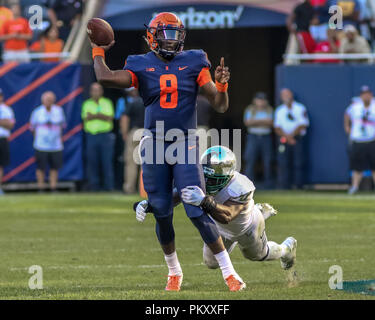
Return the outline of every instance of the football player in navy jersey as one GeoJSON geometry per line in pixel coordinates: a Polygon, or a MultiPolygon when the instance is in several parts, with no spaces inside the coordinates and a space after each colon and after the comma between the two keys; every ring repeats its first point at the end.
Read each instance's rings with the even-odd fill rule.
{"type": "MultiPolygon", "coordinates": [[[[193,50],[183,51],[185,35],[185,29],[181,21],[175,14],[164,12],[155,16],[147,27],[147,41],[151,51],[146,54],[129,56],[123,70],[111,71],[105,63],[105,53],[114,43],[100,47],[92,43],[95,74],[98,81],[105,86],[121,88],[137,87],[145,104],[145,133],[140,143],[144,187],[148,195],[148,208],[154,215],[156,222],[156,233],[162,248],[169,271],[166,290],[179,291],[182,283],[183,273],[177,257],[175,245],[175,235],[173,227],[173,185],[179,192],[187,186],[195,185],[205,190],[203,171],[199,161],[198,143],[195,134],[192,140],[189,131],[196,129],[197,118],[196,113],[196,99],[199,88],[208,99],[215,110],[221,113],[227,111],[229,102],[227,91],[230,74],[223,57],[215,71],[215,84],[212,80],[209,70],[211,66],[205,52],[201,50],[193,50]],[[183,159],[175,159],[175,152],[171,152],[172,144],[176,151],[183,149],[183,159]],[[181,133],[172,139],[168,139],[168,130],[181,133]],[[152,150],[152,161],[143,160],[148,150],[152,150]],[[159,158],[160,152],[163,156],[162,162],[159,158]],[[161,139],[164,144],[159,144],[161,139]]],[[[225,281],[231,291],[239,291],[247,286],[235,271],[216,225],[207,213],[214,204],[208,199],[199,206],[183,203],[186,213],[201,235],[204,242],[211,250],[220,267],[225,281]]]]}

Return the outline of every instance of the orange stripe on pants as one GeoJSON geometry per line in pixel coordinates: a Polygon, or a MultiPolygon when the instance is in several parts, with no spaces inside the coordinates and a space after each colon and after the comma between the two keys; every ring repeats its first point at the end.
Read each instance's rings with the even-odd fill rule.
{"type": "Polygon", "coordinates": [[[143,172],[141,168],[140,172],[139,183],[139,192],[141,197],[147,199],[148,197],[147,193],[144,188],[143,179],[143,172]]]}

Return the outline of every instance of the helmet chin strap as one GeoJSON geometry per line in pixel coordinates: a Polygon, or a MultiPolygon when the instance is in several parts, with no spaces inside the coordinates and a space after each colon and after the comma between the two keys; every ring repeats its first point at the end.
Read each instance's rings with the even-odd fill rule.
{"type": "MultiPolygon", "coordinates": [[[[158,44],[159,51],[151,48],[149,49],[156,54],[160,55],[161,56],[165,59],[167,60],[171,60],[180,52],[170,52],[170,53],[166,50],[160,49],[160,45],[158,44]]],[[[147,44],[149,44],[147,39],[146,36],[143,36],[143,38],[147,44]]]]}
{"type": "Polygon", "coordinates": [[[159,49],[159,55],[160,55],[167,60],[172,60],[175,56],[178,53],[174,52],[170,52],[166,50],[162,49],[159,49]]]}

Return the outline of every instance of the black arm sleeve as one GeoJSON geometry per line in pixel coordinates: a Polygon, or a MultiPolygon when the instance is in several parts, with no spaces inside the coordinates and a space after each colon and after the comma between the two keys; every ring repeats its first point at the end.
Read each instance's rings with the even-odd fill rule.
{"type": "Polygon", "coordinates": [[[202,202],[200,206],[206,213],[210,214],[216,210],[217,204],[213,196],[205,196],[205,197],[202,202]]]}

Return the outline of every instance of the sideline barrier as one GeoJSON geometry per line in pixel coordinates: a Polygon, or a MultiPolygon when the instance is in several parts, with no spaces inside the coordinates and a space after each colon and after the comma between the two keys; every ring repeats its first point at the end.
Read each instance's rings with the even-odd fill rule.
{"type": "Polygon", "coordinates": [[[64,181],[73,181],[82,180],[83,176],[82,153],[82,142],[81,109],[83,88],[81,82],[81,66],[77,64],[71,64],[66,62],[58,63],[52,63],[32,62],[32,63],[12,65],[12,69],[3,64],[0,68],[8,71],[0,74],[0,86],[3,90],[5,97],[5,101],[9,103],[15,113],[16,125],[10,138],[10,146],[11,158],[10,165],[5,168],[3,182],[28,182],[35,181],[35,164],[32,133],[28,129],[30,116],[33,110],[41,104],[41,94],[46,91],[53,91],[56,95],[58,104],[63,107],[67,123],[63,133],[64,139],[64,165],[59,174],[59,180],[64,181]]]}

